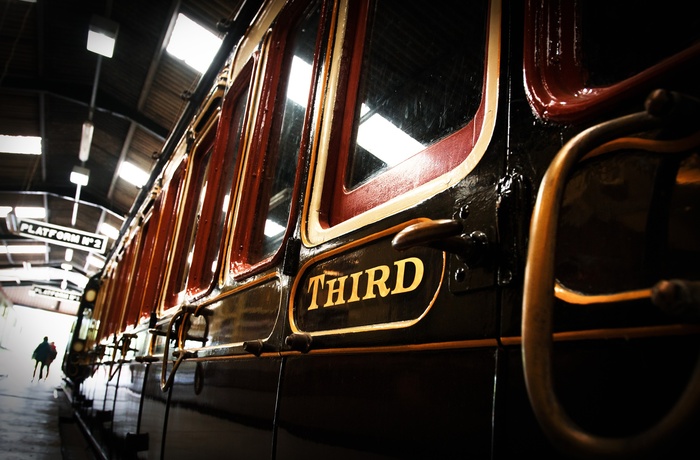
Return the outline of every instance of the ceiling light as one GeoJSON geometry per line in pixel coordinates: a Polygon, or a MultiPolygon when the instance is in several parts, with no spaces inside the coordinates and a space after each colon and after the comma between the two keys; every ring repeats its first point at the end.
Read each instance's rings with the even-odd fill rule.
{"type": "Polygon", "coordinates": [[[119,168],[119,177],[136,186],[141,187],[146,184],[150,175],[144,171],[131,163],[124,161],[119,168]]]}
{"type": "Polygon", "coordinates": [[[89,169],[82,167],[74,166],[71,173],[70,177],[70,181],[76,185],[85,186],[88,184],[89,176],[89,169]]]}
{"type": "Polygon", "coordinates": [[[103,268],[105,264],[103,260],[90,253],[86,258],[86,262],[90,265],[99,269],[103,268]]]}
{"type": "Polygon", "coordinates": [[[46,254],[46,245],[2,245],[0,248],[0,254],[46,254]]]}
{"type": "Polygon", "coordinates": [[[15,207],[15,213],[17,217],[21,218],[38,219],[42,219],[46,218],[46,209],[43,207],[15,207]]]}
{"type": "MultiPolygon", "coordinates": [[[[15,207],[14,212],[15,216],[19,218],[32,219],[42,219],[46,218],[46,209],[43,207],[15,207]]],[[[0,218],[5,218],[14,209],[9,206],[0,206],[0,218]]]]}
{"type": "Polygon", "coordinates": [[[182,60],[188,65],[203,74],[209,67],[222,43],[221,39],[208,30],[181,13],[179,13],[173,31],[167,46],[166,51],[175,57],[182,60]]]}
{"type": "Polygon", "coordinates": [[[119,236],[119,230],[112,226],[108,224],[103,222],[104,223],[101,223],[98,230],[101,233],[112,239],[116,240],[119,236]]]}
{"type": "Polygon", "coordinates": [[[41,155],[42,151],[42,137],[34,136],[0,135],[0,153],[20,154],[41,155]]]}
{"type": "Polygon", "coordinates": [[[71,271],[73,267],[72,266],[71,264],[67,263],[62,263],[61,266],[62,269],[67,271],[71,271]]]}
{"type": "Polygon", "coordinates": [[[112,57],[118,31],[119,24],[111,20],[97,15],[93,15],[90,22],[88,34],[87,45],[88,50],[109,58],[112,57]]]}
{"type": "Polygon", "coordinates": [[[65,259],[68,263],[69,262],[72,260],[73,256],[73,249],[71,248],[67,248],[65,252],[65,259]]]}
{"type": "Polygon", "coordinates": [[[88,160],[94,129],[94,124],[90,121],[85,121],[82,126],[82,130],[81,141],[79,151],[79,157],[80,161],[84,163],[88,160]]]}

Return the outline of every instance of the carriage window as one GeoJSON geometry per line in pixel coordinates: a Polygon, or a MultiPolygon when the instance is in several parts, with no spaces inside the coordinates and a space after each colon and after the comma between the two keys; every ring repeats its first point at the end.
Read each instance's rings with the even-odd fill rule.
{"type": "Polygon", "coordinates": [[[177,204],[182,191],[185,174],[187,170],[187,158],[185,157],[176,165],[172,175],[164,184],[162,189],[154,204],[154,208],[151,227],[154,232],[154,242],[149,244],[152,256],[148,266],[148,277],[141,301],[145,308],[158,310],[160,301],[159,294],[166,282],[167,264],[172,245],[172,238],[178,213],[177,204]]]}
{"type": "Polygon", "coordinates": [[[131,274],[135,248],[135,243],[132,239],[122,250],[122,254],[117,258],[117,263],[116,268],[112,272],[111,283],[111,287],[105,299],[105,310],[102,314],[100,328],[100,338],[106,338],[115,333],[119,332],[122,319],[122,314],[129,288],[129,282],[131,274]]]}
{"type": "Polygon", "coordinates": [[[142,316],[140,299],[142,291],[143,270],[142,268],[148,258],[146,247],[146,241],[150,220],[148,220],[138,229],[138,233],[134,238],[131,243],[133,247],[133,260],[128,283],[128,297],[125,298],[123,308],[123,317],[121,323],[121,331],[137,325],[142,316]]]}
{"type": "Polygon", "coordinates": [[[226,96],[215,143],[215,150],[208,169],[206,183],[202,189],[202,194],[211,189],[202,200],[202,208],[199,226],[192,252],[193,256],[192,267],[189,274],[187,294],[192,297],[205,292],[211,287],[219,265],[219,258],[223,244],[223,234],[235,177],[238,170],[237,163],[245,118],[252,66],[251,61],[241,73],[226,96]]]}
{"type": "Polygon", "coordinates": [[[163,247],[165,238],[158,238],[159,223],[161,222],[164,194],[160,194],[156,199],[148,216],[144,225],[144,241],[143,246],[145,254],[138,268],[135,283],[135,290],[133,299],[131,300],[140,311],[140,319],[147,319],[155,309],[155,293],[160,285],[158,274],[164,265],[163,258],[163,247]]]}
{"type": "Polygon", "coordinates": [[[174,248],[173,266],[171,271],[165,306],[171,307],[183,300],[182,296],[193,255],[192,251],[195,237],[199,224],[203,201],[207,192],[205,179],[211,156],[213,140],[213,130],[209,130],[203,137],[195,148],[191,161],[191,169],[187,185],[187,192],[183,196],[184,202],[180,211],[181,218],[174,248]]]}
{"type": "MultiPolygon", "coordinates": [[[[312,81],[312,67],[320,15],[320,2],[315,2],[302,12],[291,28],[284,20],[274,27],[278,35],[273,35],[268,67],[270,73],[264,78],[268,82],[278,82],[275,88],[263,88],[263,98],[257,124],[262,133],[258,138],[259,143],[251,149],[242,189],[240,216],[236,224],[234,251],[232,261],[234,273],[239,274],[270,260],[278,253],[289,222],[292,206],[292,194],[296,180],[298,159],[301,143],[307,104],[312,81]],[[279,39],[288,35],[284,55],[274,55],[279,39]]],[[[295,2],[293,8],[301,2],[295,2]]]]}
{"type": "Polygon", "coordinates": [[[96,302],[94,314],[98,329],[96,339],[97,342],[109,336],[111,331],[107,330],[108,319],[112,308],[110,308],[113,304],[112,300],[114,294],[116,283],[115,279],[116,275],[116,264],[113,263],[105,268],[105,275],[102,281],[102,286],[99,292],[98,298],[96,302]]]}
{"type": "Polygon", "coordinates": [[[467,124],[479,106],[483,72],[484,18],[484,6],[457,1],[448,6],[442,2],[418,6],[398,3],[394,1],[380,0],[371,3],[366,19],[368,30],[364,43],[363,59],[354,118],[354,141],[351,148],[345,184],[351,190],[369,178],[407,159],[467,124]],[[459,55],[459,51],[473,46],[479,53],[459,55]],[[466,21],[477,20],[479,24],[475,27],[466,21]]]}
{"type": "Polygon", "coordinates": [[[405,193],[453,169],[468,157],[479,137],[483,122],[487,35],[489,30],[489,1],[414,2],[404,3],[385,0],[370,0],[361,2],[349,2],[348,19],[344,38],[343,63],[338,63],[338,91],[327,158],[327,168],[320,214],[325,221],[322,226],[333,226],[405,193]]]}
{"type": "Polygon", "coordinates": [[[530,2],[526,9],[524,60],[525,82],[529,99],[535,111],[545,118],[567,121],[590,115],[597,109],[605,109],[604,102],[626,96],[636,87],[643,92],[647,91],[662,68],[669,70],[681,70],[683,66],[691,66],[700,54],[700,19],[691,9],[691,3],[672,0],[662,8],[641,8],[636,0],[609,2],[602,0],[588,0],[580,2],[564,2],[554,1],[530,2]],[[654,24],[654,28],[644,28],[641,24],[654,24]],[[563,31],[576,30],[574,34],[563,31]]]}

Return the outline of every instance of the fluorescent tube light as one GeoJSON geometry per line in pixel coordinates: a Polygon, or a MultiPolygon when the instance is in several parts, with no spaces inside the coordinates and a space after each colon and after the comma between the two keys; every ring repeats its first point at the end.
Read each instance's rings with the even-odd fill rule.
{"type": "Polygon", "coordinates": [[[181,60],[202,74],[207,70],[221,45],[222,41],[219,37],[181,13],[179,13],[172,33],[166,49],[168,53],[181,60]]]}
{"type": "Polygon", "coordinates": [[[37,136],[0,135],[0,152],[4,153],[17,154],[42,155],[42,138],[37,136]]]}
{"type": "Polygon", "coordinates": [[[88,160],[94,129],[94,124],[90,121],[85,121],[82,126],[81,142],[79,149],[79,157],[80,161],[84,163],[88,160]]]}
{"type": "Polygon", "coordinates": [[[0,254],[46,254],[46,245],[2,245],[0,248],[0,254]]]}
{"type": "Polygon", "coordinates": [[[119,177],[136,186],[141,187],[147,183],[149,176],[149,174],[144,171],[131,163],[124,161],[119,168],[119,177]]]}
{"type": "Polygon", "coordinates": [[[85,186],[88,184],[89,178],[89,169],[82,167],[74,166],[70,176],[70,181],[76,185],[85,186]]]}
{"type": "Polygon", "coordinates": [[[98,230],[101,233],[112,239],[116,240],[118,238],[119,234],[119,230],[116,228],[108,224],[103,222],[104,223],[101,223],[98,230]]]}
{"type": "Polygon", "coordinates": [[[105,264],[103,260],[90,253],[86,258],[86,262],[90,265],[98,269],[102,269],[103,268],[105,264]]]}
{"type": "MultiPolygon", "coordinates": [[[[14,207],[14,213],[17,218],[34,219],[46,219],[46,209],[42,207],[14,207]]],[[[13,207],[9,206],[0,206],[0,218],[6,218],[9,213],[13,211],[13,207]]]]}
{"type": "Polygon", "coordinates": [[[87,45],[88,50],[109,58],[113,57],[113,53],[119,26],[118,23],[97,15],[93,15],[90,22],[88,34],[87,45]]]}

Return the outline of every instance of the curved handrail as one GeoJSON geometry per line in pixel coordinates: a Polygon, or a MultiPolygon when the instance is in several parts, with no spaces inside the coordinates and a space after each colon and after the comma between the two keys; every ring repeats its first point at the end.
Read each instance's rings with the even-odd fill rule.
{"type": "Polygon", "coordinates": [[[169,375],[166,377],[168,361],[170,337],[172,329],[176,321],[181,318],[183,319],[183,325],[187,314],[189,314],[189,309],[181,308],[171,317],[166,330],[163,353],[163,364],[161,370],[161,374],[160,385],[161,391],[166,392],[171,386],[178,368],[182,361],[186,355],[180,347],[181,341],[180,335],[181,335],[182,328],[178,328],[178,335],[177,339],[178,351],[180,351],[169,375]]]}
{"type": "Polygon", "coordinates": [[[137,351],[131,348],[130,349],[131,340],[137,336],[134,334],[123,334],[115,343],[113,348],[114,348],[112,359],[108,374],[108,381],[111,381],[116,374],[120,371],[122,365],[129,362],[126,358],[127,353],[130,351],[137,351]],[[117,360],[116,357],[117,350],[119,350],[122,359],[117,360]],[[116,369],[113,368],[114,364],[118,365],[116,369]]]}
{"type": "Polygon", "coordinates": [[[587,153],[615,138],[662,127],[666,120],[650,114],[657,105],[654,97],[668,98],[669,93],[656,91],[647,101],[647,111],[618,118],[587,129],[570,140],[558,153],[542,179],[532,217],[523,293],[522,337],[522,357],[527,391],[535,415],[543,430],[557,448],[573,456],[603,458],[638,458],[646,455],[669,439],[691,418],[700,411],[700,357],[684,391],[670,411],[654,426],[636,435],[615,438],[595,435],[583,430],[567,414],[554,391],[552,367],[553,293],[555,287],[554,272],[554,259],[559,211],[567,179],[574,166],[587,153]]]}
{"type": "Polygon", "coordinates": [[[117,339],[116,334],[113,338],[113,344],[106,346],[112,348],[111,360],[102,364],[110,364],[107,373],[108,381],[111,381],[116,373],[117,372],[113,370],[114,366],[117,362],[116,355],[117,355],[117,351],[119,347],[120,339],[117,339]]]}
{"type": "Polygon", "coordinates": [[[187,340],[194,340],[201,341],[204,345],[209,328],[208,316],[212,313],[201,305],[199,306],[182,306],[170,319],[165,335],[165,341],[163,353],[163,365],[161,369],[161,379],[160,386],[162,391],[165,392],[171,387],[175,375],[180,365],[184,359],[196,357],[198,352],[185,349],[183,346],[187,340]],[[190,315],[195,316],[203,316],[206,320],[206,325],[204,337],[192,337],[188,336],[188,328],[186,325],[187,320],[190,315]],[[170,374],[166,377],[168,361],[170,336],[174,325],[182,317],[182,321],[177,330],[177,342],[178,348],[172,353],[177,356],[170,374]]]}

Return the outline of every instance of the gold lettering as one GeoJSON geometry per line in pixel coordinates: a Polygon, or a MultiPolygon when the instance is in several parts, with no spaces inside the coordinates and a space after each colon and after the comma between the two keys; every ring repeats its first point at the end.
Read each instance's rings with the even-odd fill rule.
{"type": "Polygon", "coordinates": [[[366,295],[361,299],[368,299],[375,298],[374,289],[375,285],[378,288],[379,294],[382,298],[389,294],[390,289],[385,285],[390,273],[389,267],[385,265],[382,265],[365,270],[368,276],[366,295]],[[382,272],[378,280],[375,276],[377,272],[382,272]]]}
{"type": "Polygon", "coordinates": [[[410,257],[393,262],[396,268],[394,288],[387,286],[392,270],[388,265],[381,265],[338,277],[331,277],[326,281],[325,273],[309,278],[307,292],[311,294],[310,304],[308,310],[314,310],[319,308],[319,301],[324,308],[369,299],[391,295],[411,292],[419,287],[425,274],[424,262],[419,257],[410,257]],[[367,283],[364,296],[359,295],[361,277],[366,274],[367,278],[367,283]],[[346,281],[350,278],[349,295],[346,301],[345,295],[346,281]],[[413,274],[407,274],[407,270],[410,270],[409,264],[413,265],[413,274]]]}
{"type": "Polygon", "coordinates": [[[328,287],[327,300],[323,307],[328,307],[336,304],[340,304],[345,303],[343,295],[345,281],[348,277],[347,275],[339,278],[335,278],[330,280],[326,283],[328,287]],[[336,302],[332,301],[334,294],[337,294],[338,298],[336,302]],[[337,281],[338,283],[338,288],[334,288],[337,281]]]}
{"type": "Polygon", "coordinates": [[[325,274],[321,274],[316,276],[309,279],[309,287],[307,292],[313,289],[311,303],[308,310],[313,310],[318,308],[317,299],[317,295],[319,286],[322,286],[325,278],[325,274]]]}
{"type": "Polygon", "coordinates": [[[424,274],[424,268],[422,260],[416,257],[410,257],[393,263],[397,266],[396,283],[395,287],[391,293],[392,295],[400,293],[409,292],[417,288],[421,281],[424,274]],[[404,286],[405,267],[407,263],[412,263],[415,268],[415,276],[412,282],[408,287],[404,286]]]}
{"type": "Polygon", "coordinates": [[[359,279],[363,272],[357,272],[350,275],[352,280],[351,287],[352,285],[351,295],[347,302],[349,303],[358,301],[361,299],[358,295],[359,279]]]}

